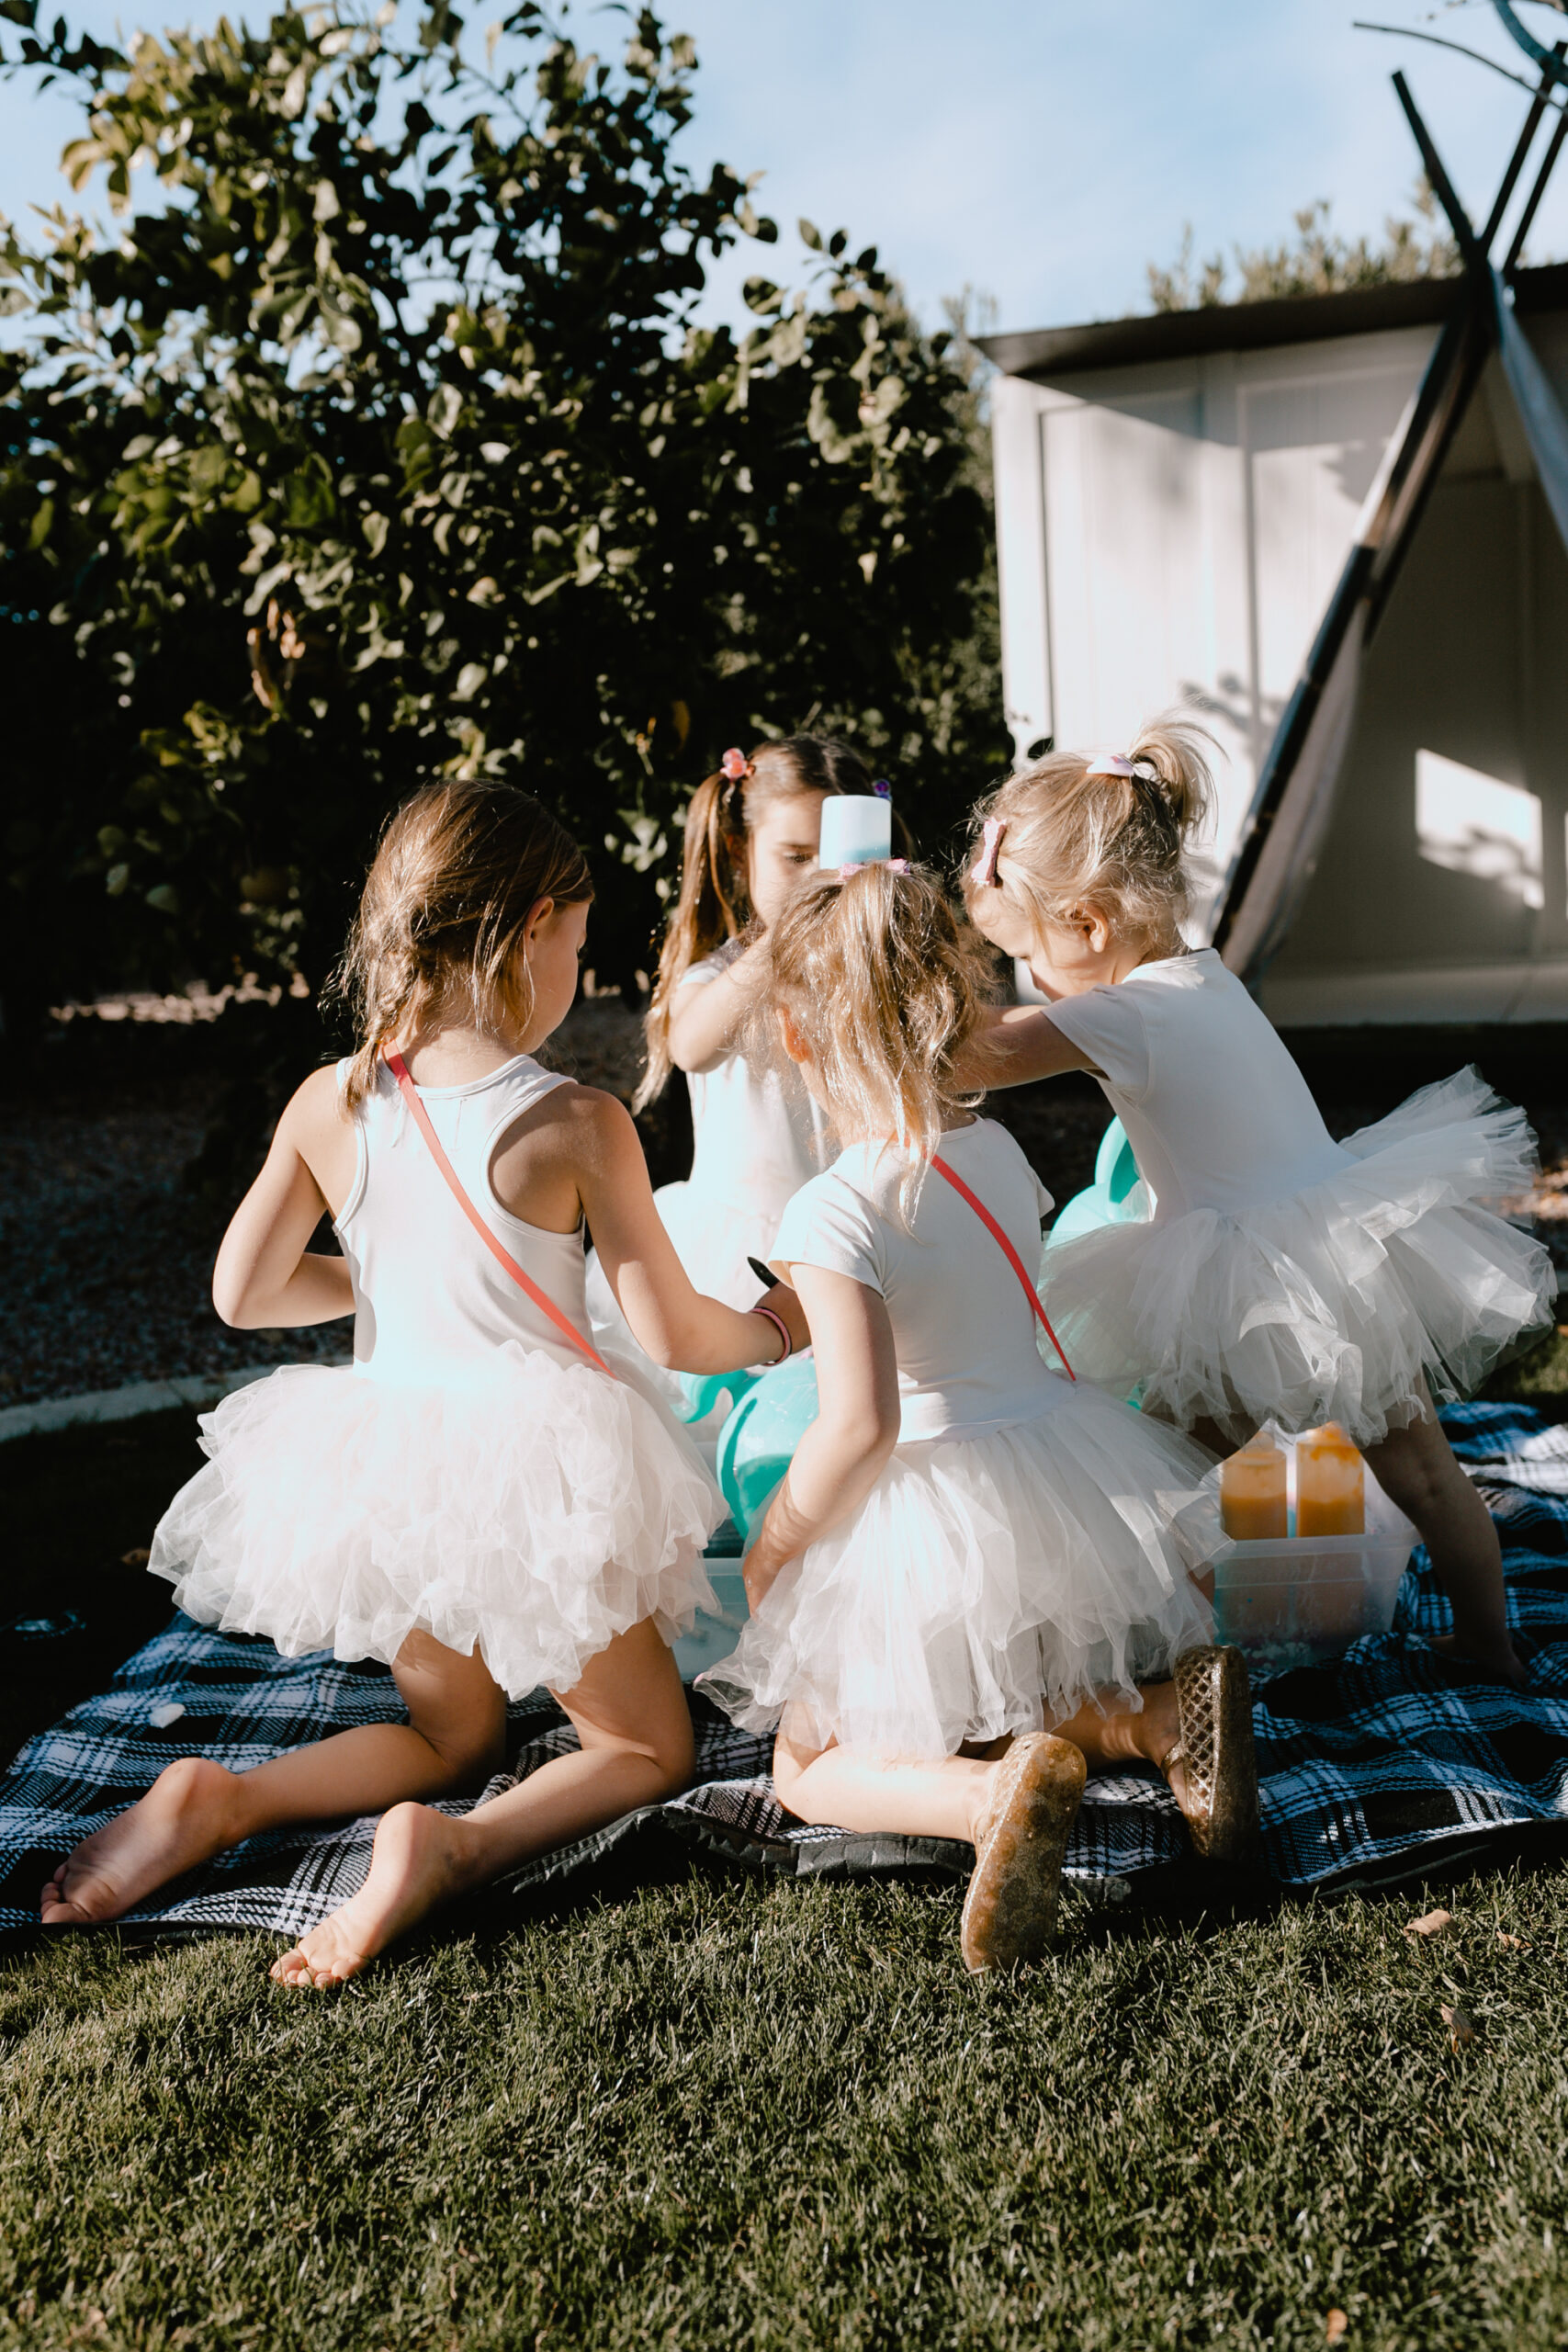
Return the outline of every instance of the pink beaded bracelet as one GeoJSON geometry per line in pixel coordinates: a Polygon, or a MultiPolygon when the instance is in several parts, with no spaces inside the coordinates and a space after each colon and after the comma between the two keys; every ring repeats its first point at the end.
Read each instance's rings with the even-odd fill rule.
{"type": "Polygon", "coordinates": [[[793,1352],[793,1342],[787,1328],[781,1317],[766,1306],[759,1305],[749,1311],[767,1319],[779,1333],[783,1342],[783,1354],[774,1362],[783,1363],[793,1352]]]}

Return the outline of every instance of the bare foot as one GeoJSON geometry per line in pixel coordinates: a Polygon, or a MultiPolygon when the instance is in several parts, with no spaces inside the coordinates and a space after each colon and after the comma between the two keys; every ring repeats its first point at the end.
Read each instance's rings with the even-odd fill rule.
{"type": "Polygon", "coordinates": [[[361,1890],[274,1963],[269,1973],[274,1981],[299,1988],[320,1988],[346,1981],[432,1911],[472,1884],[477,1877],[467,1825],[413,1802],[397,1804],[382,1817],[376,1832],[370,1871],[361,1890]]]}
{"type": "Polygon", "coordinates": [[[78,1845],[40,1892],[40,1921],[46,1928],[103,1924],[121,1917],[151,1892],[234,1842],[230,1825],[231,1794],[237,1777],[209,1758],[184,1758],[167,1767],[144,1798],[78,1845]]]}

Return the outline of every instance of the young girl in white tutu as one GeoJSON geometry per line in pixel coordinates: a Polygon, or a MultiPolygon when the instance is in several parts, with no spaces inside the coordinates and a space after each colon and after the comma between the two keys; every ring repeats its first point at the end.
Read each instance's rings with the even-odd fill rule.
{"type": "Polygon", "coordinates": [[[1188,901],[1183,849],[1206,815],[1211,785],[1197,730],[1167,721],[1145,728],[1124,755],[1051,754],[1013,777],[979,808],[965,896],[979,929],[1010,956],[1025,959],[1050,1008],[1015,1007],[994,1018],[982,1065],[992,1086],[1085,1069],[1096,1075],[1127,1131],[1154,1203],[1151,1219],[1094,1230],[1051,1251],[1045,1306],[1077,1372],[1123,1396],[1141,1384],[1144,1408],[1223,1449],[1270,1419],[1292,1434],[1335,1420],[1364,1453],[1384,1489],[1416,1524],[1455,1612],[1458,1645],[1503,1679],[1523,1679],[1506,1628],[1498,1539],[1484,1505],[1453,1458],[1432,1406],[1471,1393],[1518,1334],[1551,1323],[1556,1281],[1547,1251],[1485,1204],[1527,1189],[1536,1158],[1524,1114],[1501,1102],[1472,1069],[1419,1091],[1391,1115],[1337,1144],[1280,1036],[1215,951],[1188,952],[1179,927],[1188,901]]]}
{"type": "MultiPolygon", "coordinates": [[[[770,929],[797,885],[816,869],[823,800],[830,795],[871,793],[872,781],[858,755],[843,742],[805,736],[726,752],[722,767],[697,787],[686,814],[681,893],[668,925],[647,1024],[648,1067],[633,1108],[656,1100],[677,1068],[684,1073],[691,1103],[694,1151],[690,1177],[659,1189],[655,1204],[689,1277],[736,1308],[754,1303],[760,1287],[747,1260],[764,1255],[788,1199],[826,1163],[824,1115],[792,1066],[747,1050],[751,986],[770,929]]],[[[588,1302],[597,1329],[617,1338],[619,1322],[606,1286],[591,1263],[588,1302]]]]}
{"type": "Polygon", "coordinates": [[[584,1305],[583,1217],[641,1347],[657,1362],[715,1373],[787,1353],[798,1306],[783,1292],[773,1315],[743,1314],[693,1292],[658,1218],[632,1121],[614,1099],[545,1072],[532,1057],[572,1005],[592,888],[582,854],[536,802],[499,784],[451,785],[423,790],[392,819],[370,874],[344,966],[363,1043],[351,1058],[306,1080],[283,1114],[265,1168],[229,1227],[213,1277],[218,1311],[237,1327],[303,1325],[355,1316],[353,1369],[291,1366],[231,1396],[201,1424],[209,1464],[175,1498],[156,1532],[151,1563],[197,1621],[269,1637],[286,1656],[319,1650],[389,1664],[410,1720],[348,1731],[238,1774],[206,1758],[171,1764],[143,1800],[79,1846],[42,1892],[44,1925],[107,1921],[222,1848],[290,1822],[382,1812],[367,1885],[272,1971],[284,1983],[321,1984],[348,1976],[437,1902],[683,1784],[693,1758],[689,1713],[667,1642],[713,1600],[701,1554],[725,1507],[689,1442],[626,1363],[605,1364],[592,1350],[584,1305]],[[560,1698],[581,1746],[458,1820],[419,1803],[480,1788],[502,1765],[506,1701],[543,1683],[560,1698]],[[307,1249],[322,1212],[332,1213],[342,1257],[307,1249]]]}
{"type": "Polygon", "coordinates": [[[1049,1198],[1007,1132],[973,1114],[954,1071],[983,1012],[980,961],[932,877],[896,863],[873,864],[806,888],[770,930],[764,988],[788,1050],[832,1120],[843,1154],[790,1203],[769,1254],[806,1305],[821,1402],[746,1561],[752,1613],[735,1654],[701,1680],[737,1722],[778,1731],[773,1778],[780,1801],[803,1819],[856,1829],[970,1838],[977,1849],[962,1936],[972,1968],[1035,1957],[1050,1932],[1064,1847],[1089,1762],[1141,1757],[1166,1768],[1201,1850],[1234,1855],[1256,1827],[1256,1792],[1245,1667],[1236,1653],[1210,1648],[1211,1613],[1190,1580],[1170,1525],[1211,1464],[1193,1442],[1042,1362],[1030,1276],[1049,1198]]]}

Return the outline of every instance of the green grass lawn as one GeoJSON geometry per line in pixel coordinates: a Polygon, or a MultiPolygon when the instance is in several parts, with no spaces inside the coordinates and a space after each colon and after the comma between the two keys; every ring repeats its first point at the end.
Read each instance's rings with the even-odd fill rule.
{"type": "MultiPolygon", "coordinates": [[[[956,1890],[765,1883],[705,1874],[521,1912],[511,1928],[457,1922],[336,1995],[290,1995],[266,1981],[272,1938],[137,1945],[111,1935],[21,1946],[0,1958],[0,2347],[605,2347],[1325,2346],[1396,2347],[1561,2347],[1568,2331],[1568,1874],[1541,1867],[1402,1895],[1179,1916],[1069,1893],[1055,1956],[1014,1983],[968,1981],[958,1963],[956,1890]],[[1404,1931],[1440,1894],[1457,1921],[1430,1943],[1404,1931]],[[1467,2011],[1475,2037],[1455,2049],[1443,2007],[1467,2011]]],[[[0,1450],[7,1551],[1,1613],[72,1605],[88,1620],[73,1654],[6,1650],[0,1685],[13,1737],[89,1688],[164,1615],[163,1590],[119,1564],[194,1461],[188,1416],[123,1430],[81,1431],[0,1450]]]]}
{"type": "Polygon", "coordinates": [[[0,2345],[382,2346],[1324,2346],[1337,2310],[1355,2346],[1557,2347],[1568,2335],[1568,1995],[1562,1970],[1568,1897],[1556,1875],[1474,1882],[1450,1896],[1460,1925],[1432,1947],[1401,1932],[1419,1904],[1382,1898],[1185,1927],[1072,1898],[1058,1955],[1016,1983],[969,1982],[957,1965],[955,1894],[692,1880],[482,1937],[451,1935],[335,1996],[289,1996],[266,1982],[267,1939],[133,1951],[103,1936],[0,1962],[5,2120],[0,2132],[0,2345]],[[1456,2054],[1439,2010],[1462,2003],[1478,2038],[1456,2054]]]}

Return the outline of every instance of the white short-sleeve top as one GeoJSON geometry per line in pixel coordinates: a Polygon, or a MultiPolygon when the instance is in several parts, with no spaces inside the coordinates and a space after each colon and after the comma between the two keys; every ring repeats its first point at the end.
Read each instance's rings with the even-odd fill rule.
{"type": "Polygon", "coordinates": [[[1228,1215],[1284,1198],[1332,1174],[1350,1158],[1330,1136],[1300,1069],[1243,984],[1213,949],[1143,964],[1124,980],[1055,1001],[1048,1009],[1053,1024],[1092,1060],[1105,1092],[1131,1139],[1141,1174],[1154,1195],[1156,1222],[1205,1207],[1228,1215]]]}
{"type": "MultiPolygon", "coordinates": [[[[886,1302],[895,1339],[901,1401],[900,1442],[1004,1428],[1036,1419],[1055,1402],[1062,1377],[1048,1370],[1037,1350],[1033,1312],[1004,1252],[968,1204],[940,1175],[927,1171],[908,1230],[897,1220],[897,1195],[904,1162],[884,1147],[859,1143],[796,1193],[784,1214],[770,1256],[777,1268],[803,1264],[847,1275],[876,1293],[886,1302]]],[[[1030,1272],[1039,1262],[1041,1225],[1053,1202],[1013,1138],[994,1122],[980,1119],[942,1137],[942,1155],[999,1223],[1030,1272]]]]}
{"type": "MultiPolygon", "coordinates": [[[[696,1193],[729,1207],[751,1209],[765,1222],[780,1216],[793,1193],[822,1170],[827,1159],[825,1116],[792,1065],[754,1064],[738,1047],[705,1072],[686,1073],[694,1127],[694,1160],[689,1182],[696,1193]]],[[[678,985],[681,989],[712,983],[740,956],[744,944],[737,939],[689,967],[678,985]]]]}

